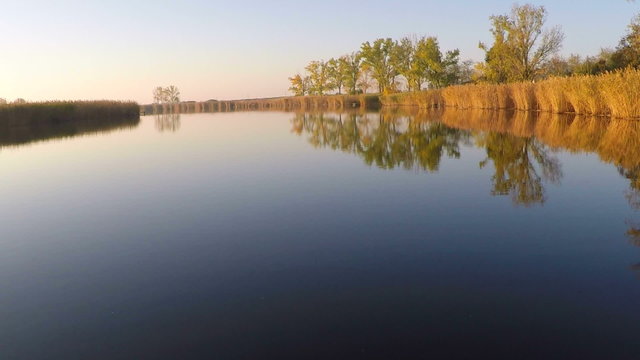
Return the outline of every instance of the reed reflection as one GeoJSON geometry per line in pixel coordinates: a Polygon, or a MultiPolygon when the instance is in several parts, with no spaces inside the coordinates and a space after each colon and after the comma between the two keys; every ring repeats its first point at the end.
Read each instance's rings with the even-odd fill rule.
{"type": "Polygon", "coordinates": [[[155,125],[156,129],[160,132],[177,132],[180,128],[181,124],[180,113],[164,113],[160,114],[155,114],[155,125]]]}
{"type": "Polygon", "coordinates": [[[119,118],[90,118],[81,119],[33,118],[26,121],[17,122],[13,121],[0,121],[0,147],[15,146],[25,145],[30,143],[56,139],[76,137],[96,134],[100,134],[123,130],[136,128],[140,122],[139,117],[119,118]]]}

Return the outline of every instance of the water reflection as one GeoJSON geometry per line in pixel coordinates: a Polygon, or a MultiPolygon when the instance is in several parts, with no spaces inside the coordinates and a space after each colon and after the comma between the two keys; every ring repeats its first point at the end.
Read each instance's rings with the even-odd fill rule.
{"type": "Polygon", "coordinates": [[[102,133],[106,133],[119,130],[132,129],[138,126],[140,122],[140,118],[104,119],[84,119],[71,121],[32,119],[30,122],[17,124],[10,121],[0,121],[0,147],[25,145],[29,143],[56,139],[74,137],[102,133]]]}
{"type": "Polygon", "coordinates": [[[352,113],[346,114],[302,113],[296,115],[292,121],[293,125],[292,131],[299,135],[304,134],[308,135],[309,142],[316,147],[327,147],[357,154],[369,165],[375,165],[381,168],[390,169],[401,167],[405,169],[420,169],[433,172],[438,170],[442,156],[446,153],[447,157],[456,158],[460,157],[460,145],[469,141],[469,132],[451,128],[440,123],[418,121],[413,117],[384,114],[352,113]]]}
{"type": "Polygon", "coordinates": [[[530,205],[544,202],[546,198],[545,194],[544,181],[558,184],[562,176],[561,166],[558,160],[550,151],[547,146],[532,137],[520,137],[506,133],[489,132],[476,134],[475,135],[477,145],[486,149],[487,158],[480,163],[480,167],[484,168],[490,160],[495,168],[492,178],[492,195],[510,195],[514,204],[530,205]]]}
{"type": "MultiPolygon", "coordinates": [[[[640,212],[640,122],[635,121],[526,112],[441,111],[421,112],[394,109],[376,113],[349,113],[343,114],[297,113],[292,120],[292,132],[308,137],[309,143],[316,147],[326,147],[356,154],[367,164],[389,169],[398,167],[434,172],[438,170],[443,156],[456,159],[460,157],[460,147],[471,143],[486,150],[486,158],[480,162],[479,167],[493,166],[492,185],[492,196],[510,196],[514,204],[526,206],[544,203],[547,198],[545,186],[549,184],[559,184],[563,176],[562,166],[555,154],[558,149],[574,153],[597,153],[603,162],[612,163],[621,175],[629,180],[629,189],[625,195],[632,209],[640,212]]],[[[640,245],[640,222],[629,219],[627,235],[633,243],[640,245]]]]}
{"type": "Polygon", "coordinates": [[[546,145],[532,137],[522,137],[506,133],[490,132],[476,132],[466,129],[451,127],[436,119],[441,113],[430,114],[434,119],[424,114],[419,116],[398,112],[387,112],[379,114],[356,113],[344,114],[301,113],[296,115],[292,121],[294,134],[307,134],[310,143],[316,147],[327,147],[357,154],[366,164],[388,169],[399,167],[434,172],[438,170],[443,156],[456,159],[460,157],[460,147],[473,141],[478,146],[486,149],[487,158],[479,164],[482,169],[491,162],[495,170],[492,178],[494,195],[510,195],[515,204],[529,205],[544,202],[545,196],[543,181],[558,183],[562,175],[561,166],[546,145]]]}
{"type": "Polygon", "coordinates": [[[180,113],[165,113],[161,114],[155,114],[155,123],[156,129],[160,132],[176,132],[180,129],[181,123],[180,117],[180,113]]]}

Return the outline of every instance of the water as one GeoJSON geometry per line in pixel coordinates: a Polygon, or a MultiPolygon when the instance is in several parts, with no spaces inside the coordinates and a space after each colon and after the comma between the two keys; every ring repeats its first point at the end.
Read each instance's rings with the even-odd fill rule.
{"type": "Polygon", "coordinates": [[[633,245],[640,242],[640,123],[540,115],[448,111],[444,113],[299,114],[272,112],[197,114],[144,118],[139,122],[77,132],[53,131],[0,139],[0,230],[0,359],[88,359],[183,358],[241,359],[374,358],[527,358],[640,359],[640,249],[633,245]]]}

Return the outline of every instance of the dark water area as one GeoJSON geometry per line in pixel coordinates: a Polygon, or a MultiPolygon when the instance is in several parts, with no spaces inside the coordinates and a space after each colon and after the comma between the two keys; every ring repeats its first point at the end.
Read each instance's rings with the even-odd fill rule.
{"type": "Polygon", "coordinates": [[[146,116],[138,122],[48,135],[45,129],[15,131],[17,137],[0,134],[0,166],[0,359],[424,359],[640,359],[640,129],[640,122],[526,113],[453,111],[422,113],[386,110],[381,113],[308,113],[258,112],[146,116]]]}

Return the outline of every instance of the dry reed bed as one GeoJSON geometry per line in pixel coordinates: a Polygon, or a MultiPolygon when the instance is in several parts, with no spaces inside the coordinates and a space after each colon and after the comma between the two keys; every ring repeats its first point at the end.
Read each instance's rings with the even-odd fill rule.
{"type": "Polygon", "coordinates": [[[18,104],[0,105],[0,121],[2,124],[17,125],[35,125],[42,123],[74,121],[96,121],[116,119],[124,119],[139,118],[139,105],[134,102],[104,101],[55,101],[53,102],[45,102],[18,104]]]}
{"type": "Polygon", "coordinates": [[[451,86],[440,90],[428,90],[420,92],[385,95],[380,98],[383,106],[417,106],[422,108],[453,107],[461,109],[509,109],[558,113],[573,113],[582,115],[605,116],[616,118],[640,118],[640,70],[628,69],[597,75],[550,78],[536,83],[528,82],[495,85],[491,84],[482,84],[451,86]]]}
{"type": "Polygon", "coordinates": [[[0,105],[0,146],[12,146],[55,138],[62,138],[101,132],[110,131],[117,129],[135,127],[139,122],[139,109],[138,104],[131,102],[99,101],[77,102],[48,102],[4,105],[0,105]]]}

